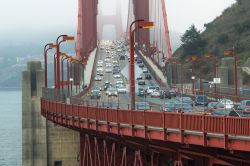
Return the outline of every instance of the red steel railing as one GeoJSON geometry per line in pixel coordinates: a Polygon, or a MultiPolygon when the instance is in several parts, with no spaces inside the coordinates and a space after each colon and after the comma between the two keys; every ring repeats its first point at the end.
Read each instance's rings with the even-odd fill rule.
{"type": "Polygon", "coordinates": [[[118,109],[113,109],[98,107],[77,105],[71,104],[65,104],[60,102],[50,101],[41,98],[41,106],[42,114],[48,118],[50,118],[51,115],[56,114],[56,116],[70,116],[78,118],[90,119],[98,121],[103,121],[115,123],[119,124],[138,125],[155,128],[172,129],[184,130],[195,131],[205,133],[211,133],[227,135],[240,136],[250,136],[250,118],[238,117],[213,116],[207,115],[203,115],[176,113],[159,112],[149,111],[139,111],[133,110],[133,111],[118,109]]]}

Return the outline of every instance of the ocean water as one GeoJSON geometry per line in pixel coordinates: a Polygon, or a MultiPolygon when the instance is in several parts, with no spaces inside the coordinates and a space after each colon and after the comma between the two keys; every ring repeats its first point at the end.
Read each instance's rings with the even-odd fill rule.
{"type": "Polygon", "coordinates": [[[21,106],[21,90],[0,89],[0,166],[20,166],[21,164],[21,129],[22,125],[21,106]]]}

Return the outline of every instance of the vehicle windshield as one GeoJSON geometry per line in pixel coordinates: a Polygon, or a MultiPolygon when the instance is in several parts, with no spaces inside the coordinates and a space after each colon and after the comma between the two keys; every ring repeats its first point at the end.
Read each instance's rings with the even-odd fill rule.
{"type": "Polygon", "coordinates": [[[197,99],[197,101],[202,102],[206,102],[207,100],[208,99],[204,96],[198,96],[197,99]]]}
{"type": "Polygon", "coordinates": [[[250,101],[247,101],[246,104],[246,106],[250,106],[250,101]]]}

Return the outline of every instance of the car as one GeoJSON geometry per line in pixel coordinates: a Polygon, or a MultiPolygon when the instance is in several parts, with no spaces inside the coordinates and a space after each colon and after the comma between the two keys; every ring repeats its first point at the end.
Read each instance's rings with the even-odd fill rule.
{"type": "Polygon", "coordinates": [[[108,67],[112,67],[112,64],[110,63],[106,63],[105,66],[108,67]]]}
{"type": "Polygon", "coordinates": [[[97,71],[97,75],[102,76],[103,76],[103,72],[101,71],[97,71]]]}
{"type": "Polygon", "coordinates": [[[171,99],[171,95],[170,92],[165,90],[166,91],[163,90],[159,92],[161,92],[160,98],[162,99],[166,99],[165,98],[171,99]]]}
{"type": "Polygon", "coordinates": [[[164,108],[163,106],[163,111],[167,112],[171,112],[186,113],[192,113],[193,111],[193,107],[189,104],[185,103],[181,103],[169,102],[170,103],[165,103],[164,108]]]}
{"type": "Polygon", "coordinates": [[[95,79],[95,81],[101,81],[102,79],[102,77],[98,76],[96,76],[95,79]]]}
{"type": "Polygon", "coordinates": [[[229,115],[232,110],[233,109],[219,108],[218,109],[210,110],[211,115],[222,116],[229,116],[229,115]]]}
{"type": "Polygon", "coordinates": [[[137,60],[137,64],[139,64],[143,62],[141,61],[143,60],[139,59],[137,60]]]}
{"type": "Polygon", "coordinates": [[[197,97],[196,95],[195,102],[195,106],[201,105],[206,106],[208,105],[208,100],[206,96],[202,95],[198,95],[197,97]]]}
{"type": "Polygon", "coordinates": [[[94,86],[96,87],[93,87],[92,91],[98,90],[99,91],[103,90],[102,89],[102,88],[98,86],[94,86]]]}
{"type": "Polygon", "coordinates": [[[102,63],[98,63],[97,66],[98,67],[103,67],[103,64],[102,63]]]}
{"type": "Polygon", "coordinates": [[[121,57],[120,55],[120,60],[125,60],[125,56],[123,54],[121,57]]]}
{"type": "Polygon", "coordinates": [[[176,97],[177,95],[176,91],[174,89],[170,89],[169,91],[171,95],[171,96],[176,97]]]}
{"type": "Polygon", "coordinates": [[[209,102],[207,106],[208,111],[209,110],[212,110],[220,108],[224,108],[224,105],[222,103],[218,102],[209,102]]]}
{"type": "Polygon", "coordinates": [[[106,92],[106,95],[111,96],[118,96],[118,93],[116,89],[114,88],[108,88],[106,92]]]}
{"type": "Polygon", "coordinates": [[[110,62],[110,58],[105,58],[104,62],[105,61],[106,62],[110,62]]]}
{"type": "Polygon", "coordinates": [[[113,77],[116,78],[121,78],[121,75],[119,74],[114,74],[113,77]]]}
{"type": "Polygon", "coordinates": [[[126,87],[121,84],[118,84],[117,89],[118,93],[126,93],[127,91],[126,87]]]}
{"type": "Polygon", "coordinates": [[[249,111],[239,110],[232,109],[229,114],[229,116],[242,117],[248,117],[249,119],[250,115],[250,112],[249,111]]]}
{"type": "Polygon", "coordinates": [[[145,85],[145,80],[139,80],[138,83],[138,85],[145,85]]]}
{"type": "Polygon", "coordinates": [[[91,99],[100,99],[101,95],[100,91],[98,90],[92,90],[91,95],[91,99]]]}
{"type": "Polygon", "coordinates": [[[148,88],[147,86],[146,92],[148,95],[152,93],[150,92],[153,92],[155,90],[159,90],[161,89],[157,86],[149,86],[148,88]]]}
{"type": "Polygon", "coordinates": [[[104,84],[104,90],[106,90],[111,87],[112,87],[112,84],[108,81],[107,80],[104,84]]]}
{"type": "Polygon", "coordinates": [[[97,67],[97,71],[103,71],[103,67],[97,67]]]}
{"type": "Polygon", "coordinates": [[[105,71],[107,73],[112,73],[112,68],[106,68],[105,71]]]}
{"type": "Polygon", "coordinates": [[[148,69],[147,68],[143,68],[143,73],[148,73],[148,69]]]}
{"type": "Polygon", "coordinates": [[[118,74],[120,72],[119,69],[115,68],[113,70],[113,74],[118,74]]]}
{"type": "Polygon", "coordinates": [[[146,110],[144,111],[148,110],[151,110],[151,108],[148,102],[136,102],[135,105],[135,109],[138,110],[146,110]]]}
{"type": "Polygon", "coordinates": [[[146,96],[145,89],[143,88],[138,88],[138,96],[146,96]]]}
{"type": "Polygon", "coordinates": [[[152,96],[150,97],[160,97],[161,94],[159,90],[156,90],[152,91],[150,95],[152,96]]]}
{"type": "Polygon", "coordinates": [[[97,64],[98,63],[99,64],[103,64],[103,61],[102,60],[98,60],[97,64]]]}
{"type": "Polygon", "coordinates": [[[221,99],[219,102],[223,104],[226,109],[230,109],[234,107],[233,101],[232,101],[229,99],[221,99]]]}
{"type": "Polygon", "coordinates": [[[141,68],[145,67],[144,66],[144,64],[143,63],[139,63],[138,67],[139,66],[141,68]]]}
{"type": "Polygon", "coordinates": [[[122,79],[117,79],[116,82],[116,84],[123,84],[124,83],[122,79]]]}
{"type": "Polygon", "coordinates": [[[250,111],[250,100],[243,100],[243,102],[242,100],[237,108],[238,110],[249,111],[250,111]]]}
{"type": "Polygon", "coordinates": [[[141,75],[136,78],[138,80],[142,80],[143,78],[141,75]]]}
{"type": "Polygon", "coordinates": [[[178,101],[178,102],[182,103],[186,103],[191,105],[192,107],[194,103],[193,100],[189,97],[181,97],[177,99],[178,101]]]}
{"type": "Polygon", "coordinates": [[[167,112],[175,112],[175,103],[173,102],[168,102],[170,103],[165,103],[161,109],[162,111],[167,112]]]}
{"type": "Polygon", "coordinates": [[[145,77],[145,79],[149,80],[153,79],[152,78],[150,74],[146,74],[145,77]]]}

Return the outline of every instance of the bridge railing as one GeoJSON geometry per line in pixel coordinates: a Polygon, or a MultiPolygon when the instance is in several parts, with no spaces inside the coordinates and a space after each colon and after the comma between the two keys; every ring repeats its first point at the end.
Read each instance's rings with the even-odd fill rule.
{"type": "Polygon", "coordinates": [[[91,119],[97,121],[105,121],[110,123],[125,124],[132,126],[133,125],[137,125],[147,127],[151,127],[153,130],[158,128],[166,130],[170,129],[191,131],[195,132],[208,133],[237,136],[250,136],[250,118],[238,117],[213,116],[207,115],[202,115],[179,113],[156,112],[154,111],[144,111],[121,109],[115,109],[105,108],[90,106],[86,106],[74,104],[66,104],[61,102],[51,101],[45,99],[41,99],[41,105],[42,115],[49,118],[51,116],[69,116],[86,119],[91,119]]]}

